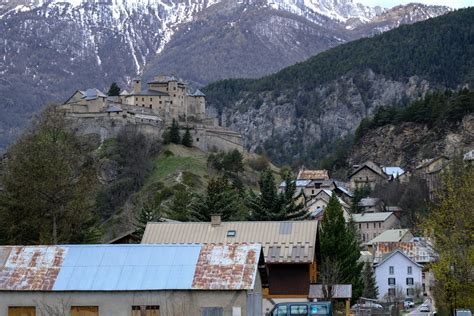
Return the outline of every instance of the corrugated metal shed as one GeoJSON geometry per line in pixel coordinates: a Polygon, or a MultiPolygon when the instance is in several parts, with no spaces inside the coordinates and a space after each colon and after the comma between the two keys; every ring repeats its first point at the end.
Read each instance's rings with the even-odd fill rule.
{"type": "Polygon", "coordinates": [[[230,290],[253,289],[255,282],[261,250],[261,245],[240,245],[84,245],[62,246],[26,246],[0,247],[0,290],[13,291],[132,291],[155,290],[230,290]]]}
{"type": "Polygon", "coordinates": [[[246,243],[253,244],[261,244],[265,257],[266,263],[312,263],[315,259],[315,251],[318,225],[318,221],[254,222],[245,222],[223,222],[219,225],[213,225],[210,223],[198,223],[194,222],[178,223],[148,223],[142,241],[143,244],[150,244],[154,243],[167,244],[212,244],[246,243]]]}
{"type": "MultiPolygon", "coordinates": [[[[333,286],[333,298],[337,299],[339,298],[343,299],[347,299],[352,297],[352,285],[350,284],[337,284],[333,286]]],[[[308,297],[312,299],[320,299],[324,298],[323,289],[323,285],[321,284],[311,284],[309,293],[308,297]]]]}

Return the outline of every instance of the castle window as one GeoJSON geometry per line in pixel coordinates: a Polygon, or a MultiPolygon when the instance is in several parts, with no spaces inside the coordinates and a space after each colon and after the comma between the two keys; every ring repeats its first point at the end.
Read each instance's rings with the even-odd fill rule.
{"type": "Polygon", "coordinates": [[[173,104],[173,101],[170,101],[170,104],[173,104]]]}
{"type": "Polygon", "coordinates": [[[152,104],[150,104],[149,106],[150,110],[152,108],[152,104]]]}
{"type": "Polygon", "coordinates": [[[136,97],[136,101],[138,101],[138,97],[136,97]]]}
{"type": "Polygon", "coordinates": [[[174,87],[173,90],[176,90],[176,87],[174,87]]]}
{"type": "Polygon", "coordinates": [[[199,142],[199,138],[196,138],[196,142],[199,142]]]}
{"type": "Polygon", "coordinates": [[[142,96],[142,101],[144,101],[144,98],[142,96]]]}
{"type": "Polygon", "coordinates": [[[150,98],[150,101],[152,101],[152,98],[150,98]]]}
{"type": "Polygon", "coordinates": [[[159,104],[162,104],[162,101],[159,101],[159,104]]]}
{"type": "Polygon", "coordinates": [[[174,94],[174,97],[176,97],[176,94],[174,94]]]}

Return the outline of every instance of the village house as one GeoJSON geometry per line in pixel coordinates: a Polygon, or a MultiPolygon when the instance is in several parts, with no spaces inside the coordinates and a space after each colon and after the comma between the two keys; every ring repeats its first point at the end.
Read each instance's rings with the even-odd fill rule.
{"type": "Polygon", "coordinates": [[[437,190],[440,189],[441,183],[440,175],[442,170],[449,164],[449,157],[442,155],[435,158],[423,160],[416,168],[415,171],[418,176],[425,179],[428,187],[429,193],[430,198],[433,199],[437,190]]]}
{"type": "Polygon", "coordinates": [[[409,229],[388,229],[379,235],[368,242],[367,243],[368,247],[369,246],[368,250],[371,251],[373,245],[377,243],[394,242],[408,242],[412,240],[414,236],[413,235],[410,231],[409,229]]]}
{"type": "MultiPolygon", "coordinates": [[[[306,202],[306,206],[305,207],[310,214],[311,218],[315,220],[322,220],[324,213],[324,211],[327,206],[332,195],[332,191],[325,189],[320,189],[316,195],[306,202]]],[[[345,201],[338,197],[338,200],[343,210],[343,214],[346,222],[347,222],[351,219],[350,206],[345,201]]]]}
{"type": "Polygon", "coordinates": [[[407,241],[406,238],[401,238],[400,241],[374,241],[369,248],[373,256],[373,262],[376,263],[382,262],[383,258],[394,251],[399,250],[412,260],[422,266],[422,279],[421,284],[423,293],[429,292],[434,285],[434,275],[429,267],[429,263],[434,262],[436,258],[436,255],[430,242],[428,239],[420,237],[414,237],[407,241]]]}
{"type": "Polygon", "coordinates": [[[221,222],[220,216],[213,216],[211,223],[200,222],[166,223],[148,223],[142,240],[143,244],[157,243],[162,244],[202,244],[255,243],[262,245],[268,271],[269,283],[269,289],[264,291],[264,297],[268,299],[301,299],[306,300],[308,296],[310,283],[316,283],[317,262],[320,262],[318,221],[246,222],[221,222]]]}
{"type": "Polygon", "coordinates": [[[366,197],[368,198],[363,198],[358,202],[358,206],[361,211],[365,213],[383,212],[385,210],[384,208],[384,204],[382,200],[378,198],[374,198],[366,197]]]}
{"type": "Polygon", "coordinates": [[[352,191],[362,188],[367,187],[373,190],[377,184],[389,182],[390,176],[386,174],[380,166],[370,160],[361,165],[357,165],[353,166],[354,171],[349,175],[349,186],[352,191]]]}
{"type": "Polygon", "coordinates": [[[361,241],[365,244],[385,231],[389,229],[396,228],[400,227],[400,220],[391,212],[378,212],[374,213],[370,213],[352,214],[353,221],[357,228],[360,235],[361,241]]]}
{"type": "Polygon", "coordinates": [[[254,316],[261,315],[262,307],[262,287],[266,286],[266,273],[263,256],[260,245],[253,244],[199,245],[78,245],[56,246],[20,246],[0,247],[0,316],[70,315],[75,316],[154,316],[193,315],[254,316]]]}
{"type": "Polygon", "coordinates": [[[396,250],[384,256],[382,260],[374,265],[374,273],[379,293],[378,300],[391,300],[388,298],[398,295],[397,290],[400,290],[402,295],[408,297],[414,297],[418,289],[421,290],[422,278],[422,266],[408,257],[401,250],[396,250]]]}

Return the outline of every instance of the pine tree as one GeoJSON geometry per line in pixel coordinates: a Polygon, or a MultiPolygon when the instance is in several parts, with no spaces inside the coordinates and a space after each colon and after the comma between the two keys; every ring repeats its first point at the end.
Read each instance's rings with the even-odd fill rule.
{"type": "Polygon", "coordinates": [[[170,143],[179,144],[181,143],[181,139],[180,135],[179,126],[178,122],[174,119],[173,118],[172,124],[169,131],[169,139],[170,143]]]}
{"type": "Polygon", "coordinates": [[[251,190],[247,199],[247,204],[250,210],[250,219],[253,220],[270,221],[293,220],[299,220],[307,218],[307,213],[304,209],[304,205],[295,202],[295,198],[296,186],[294,182],[288,178],[285,180],[286,184],[284,192],[278,193],[272,170],[267,169],[262,173],[259,181],[260,193],[257,195],[251,190]]]}
{"type": "Polygon", "coordinates": [[[365,298],[374,298],[374,299],[378,297],[378,289],[375,278],[372,266],[369,262],[366,262],[363,269],[362,278],[364,286],[363,293],[362,291],[362,296],[365,298]]]}
{"type": "Polygon", "coordinates": [[[187,147],[192,147],[193,145],[193,140],[190,132],[190,128],[186,128],[186,129],[181,142],[182,144],[183,145],[187,147]]]}
{"type": "Polygon", "coordinates": [[[160,213],[158,209],[152,205],[144,205],[141,209],[136,219],[136,232],[138,236],[142,237],[145,231],[146,226],[148,222],[150,222],[157,221],[160,217],[160,213]]]}
{"type": "Polygon", "coordinates": [[[321,223],[321,257],[325,260],[329,260],[332,262],[337,263],[340,268],[340,280],[337,281],[341,284],[352,284],[353,290],[353,300],[361,296],[363,287],[361,276],[362,268],[362,263],[358,262],[360,255],[360,249],[356,235],[353,229],[346,224],[344,218],[342,208],[338,200],[337,196],[333,193],[325,210],[323,219],[321,223]]]}
{"type": "Polygon", "coordinates": [[[118,86],[116,82],[113,82],[110,87],[108,92],[108,96],[119,96],[121,91],[120,87],[118,86]]]}
{"type": "Polygon", "coordinates": [[[237,220],[242,219],[243,207],[242,202],[237,190],[231,186],[226,178],[222,177],[213,178],[209,181],[205,195],[197,195],[191,207],[192,211],[192,217],[198,221],[211,221],[211,215],[220,214],[223,220],[237,220]]]}

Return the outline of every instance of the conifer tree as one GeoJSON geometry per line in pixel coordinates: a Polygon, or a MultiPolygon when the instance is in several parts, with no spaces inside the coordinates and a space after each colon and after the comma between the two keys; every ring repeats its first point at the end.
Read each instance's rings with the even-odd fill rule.
{"type": "Polygon", "coordinates": [[[119,96],[121,91],[120,87],[118,86],[116,82],[113,82],[110,87],[108,92],[108,96],[119,96]]]}
{"type": "Polygon", "coordinates": [[[200,221],[211,221],[211,215],[220,214],[223,220],[235,220],[242,219],[243,205],[237,190],[229,184],[229,181],[223,177],[216,178],[213,178],[209,181],[205,195],[197,195],[191,206],[193,219],[200,221]]]}
{"type": "Polygon", "coordinates": [[[339,274],[340,276],[339,284],[352,284],[353,290],[353,300],[361,296],[363,287],[361,276],[362,268],[362,263],[357,262],[360,256],[360,248],[354,230],[345,223],[342,208],[338,200],[337,196],[333,193],[325,210],[323,219],[321,223],[321,254],[322,260],[329,260],[337,264],[340,268],[339,274]]]}
{"type": "Polygon", "coordinates": [[[366,262],[363,269],[362,278],[364,286],[363,293],[362,291],[362,296],[366,298],[374,298],[374,299],[378,297],[378,289],[375,278],[372,266],[369,262],[366,262]]]}
{"type": "Polygon", "coordinates": [[[142,237],[145,231],[146,226],[148,222],[151,222],[156,221],[160,218],[160,214],[159,210],[152,205],[144,205],[141,209],[136,219],[136,232],[138,236],[142,237]]]}
{"type": "Polygon", "coordinates": [[[191,135],[190,130],[191,129],[187,128],[186,129],[182,139],[182,145],[183,145],[187,147],[192,147],[193,145],[193,140],[191,135]]]}
{"type": "Polygon", "coordinates": [[[173,118],[172,124],[169,131],[169,139],[170,143],[179,144],[181,143],[181,139],[180,135],[179,126],[178,122],[174,119],[173,118]]]}
{"type": "Polygon", "coordinates": [[[296,185],[288,176],[285,181],[286,185],[284,191],[280,193],[278,193],[272,170],[266,169],[261,175],[259,182],[260,194],[256,194],[251,190],[247,200],[247,204],[250,210],[250,219],[253,220],[270,221],[293,220],[299,220],[307,218],[308,214],[304,209],[304,205],[296,203],[295,200],[296,185]]]}

